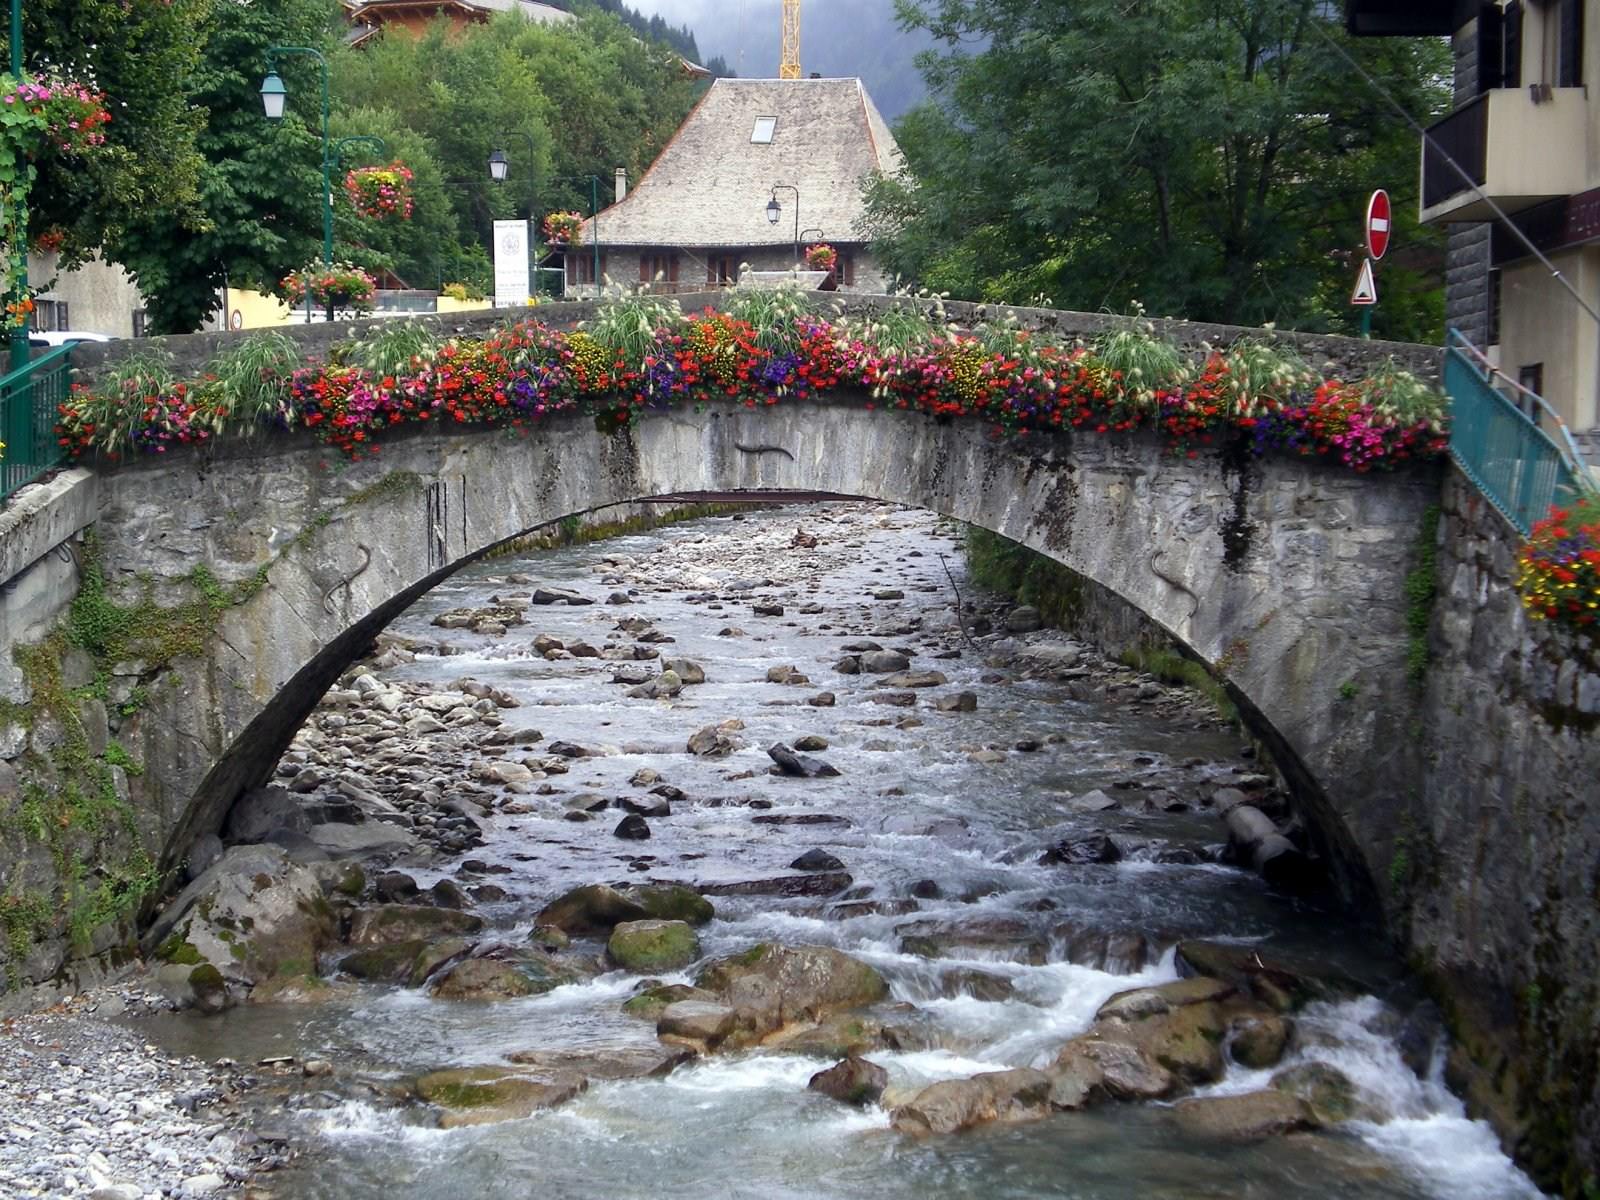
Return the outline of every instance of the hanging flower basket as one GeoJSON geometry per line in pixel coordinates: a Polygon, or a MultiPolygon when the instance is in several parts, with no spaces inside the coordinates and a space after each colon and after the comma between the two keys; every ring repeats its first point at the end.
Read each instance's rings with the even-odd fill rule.
{"type": "Polygon", "coordinates": [[[815,271],[833,272],[837,262],[837,253],[834,248],[825,243],[817,243],[807,247],[805,253],[805,261],[808,268],[815,271]]]}
{"type": "Polygon", "coordinates": [[[356,168],[349,171],[345,179],[345,192],[354,210],[361,215],[378,220],[408,220],[413,210],[412,183],[414,173],[397,161],[385,166],[356,168]]]}
{"type": "Polygon", "coordinates": [[[543,223],[543,228],[547,241],[555,246],[574,247],[582,244],[582,215],[575,212],[555,212],[547,215],[543,223]]]}
{"type": "Polygon", "coordinates": [[[65,231],[56,226],[38,232],[32,236],[32,248],[36,253],[45,254],[60,251],[65,243],[65,231]]]}
{"type": "Polygon", "coordinates": [[[105,143],[104,128],[112,119],[103,94],[54,72],[44,75],[26,76],[19,82],[12,76],[0,77],[0,109],[4,110],[5,141],[15,142],[19,133],[25,138],[27,128],[41,136],[42,145],[22,145],[23,152],[32,158],[41,149],[79,157],[105,143]]]}
{"type": "Polygon", "coordinates": [[[292,307],[305,303],[308,287],[313,305],[364,312],[372,310],[376,286],[376,278],[350,263],[337,263],[330,267],[310,266],[289,274],[280,282],[279,292],[292,307]]]}

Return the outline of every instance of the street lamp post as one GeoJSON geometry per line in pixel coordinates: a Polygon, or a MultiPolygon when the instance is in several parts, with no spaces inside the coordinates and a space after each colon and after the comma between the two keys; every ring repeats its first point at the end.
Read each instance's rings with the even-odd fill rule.
{"type": "MultiPolygon", "coordinates": [[[[332,189],[333,173],[346,147],[357,144],[373,145],[381,156],[387,153],[386,143],[379,137],[358,135],[330,141],[329,70],[327,60],[321,51],[311,47],[287,46],[271,46],[267,52],[268,73],[259,88],[265,114],[269,120],[281,120],[285,111],[287,90],[276,70],[276,58],[281,55],[302,54],[315,58],[320,66],[321,86],[321,102],[323,261],[326,268],[332,267],[334,228],[332,189]]],[[[308,284],[306,301],[307,319],[309,323],[311,308],[310,288],[308,284]]],[[[333,320],[333,304],[330,298],[327,307],[327,320],[333,320]]]]}
{"type": "MultiPolygon", "coordinates": [[[[10,72],[17,81],[21,81],[23,64],[21,0],[11,0],[9,39],[10,59],[10,72]]],[[[13,372],[25,368],[30,360],[28,329],[25,319],[22,324],[12,326],[9,337],[9,371],[13,372]]],[[[20,255],[21,267],[20,273],[14,281],[14,298],[19,301],[28,295],[28,280],[26,250],[20,255]]],[[[15,223],[14,234],[26,245],[26,209],[22,208],[20,219],[15,223]]]]}
{"type": "MultiPolygon", "coordinates": [[[[598,196],[599,176],[594,174],[566,177],[553,177],[550,182],[585,180],[590,184],[591,197],[590,214],[592,225],[592,243],[594,283],[598,292],[600,284],[600,242],[598,222],[598,196]]],[[[496,148],[489,156],[488,164],[491,180],[497,184],[505,181],[509,173],[510,159],[502,148],[496,148]]],[[[530,164],[535,155],[535,148],[531,135],[522,133],[502,136],[521,136],[528,140],[530,155],[530,164]]],[[[530,191],[530,221],[534,215],[530,191]]]]}
{"type": "Polygon", "coordinates": [[[794,193],[794,242],[793,247],[795,267],[797,271],[800,259],[799,249],[800,239],[800,195],[797,187],[792,185],[776,184],[772,186],[770,198],[765,210],[770,224],[776,225],[781,214],[781,205],[776,196],[777,190],[786,190],[794,193]]]}

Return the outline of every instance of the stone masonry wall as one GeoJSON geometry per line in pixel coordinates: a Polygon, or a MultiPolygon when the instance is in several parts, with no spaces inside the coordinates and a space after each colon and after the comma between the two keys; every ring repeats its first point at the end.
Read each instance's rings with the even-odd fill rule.
{"type": "Polygon", "coordinates": [[[1438,581],[1422,727],[1426,757],[1391,847],[1368,847],[1380,867],[1396,932],[1419,968],[1432,977],[1457,1039],[1449,1076],[1476,1114],[1490,1117],[1507,1145],[1546,1189],[1570,1196],[1585,1195],[1583,1178],[1600,1176],[1600,734],[1600,648],[1527,617],[1513,586],[1517,538],[1494,509],[1457,473],[1446,483],[1438,541],[1438,581]]]}

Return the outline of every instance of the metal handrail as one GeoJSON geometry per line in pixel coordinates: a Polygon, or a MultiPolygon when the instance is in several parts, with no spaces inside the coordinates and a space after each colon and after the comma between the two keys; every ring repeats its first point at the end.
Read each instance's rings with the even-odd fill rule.
{"type": "MultiPolygon", "coordinates": [[[[1589,466],[1581,449],[1561,415],[1542,396],[1507,376],[1477,347],[1464,337],[1458,330],[1452,328],[1447,331],[1447,346],[1455,348],[1473,360],[1489,385],[1497,391],[1509,390],[1529,402],[1552,421],[1561,434],[1558,449],[1563,449],[1572,470],[1581,477],[1586,477],[1589,466]]],[[[1533,422],[1537,428],[1540,423],[1536,418],[1533,422]]]]}
{"type": "Polygon", "coordinates": [[[1443,378],[1451,403],[1451,458],[1492,504],[1525,536],[1559,499],[1571,500],[1593,488],[1583,459],[1565,424],[1541,397],[1505,378],[1480,351],[1453,329],[1447,340],[1443,378]],[[1508,385],[1513,394],[1533,401],[1536,412],[1552,417],[1562,440],[1551,437],[1496,380],[1508,385]]]}
{"type": "Polygon", "coordinates": [[[67,397],[71,346],[62,346],[53,349],[19,369],[0,377],[0,441],[6,444],[0,455],[0,501],[61,463],[63,457],[55,433],[59,406],[67,397]]]}

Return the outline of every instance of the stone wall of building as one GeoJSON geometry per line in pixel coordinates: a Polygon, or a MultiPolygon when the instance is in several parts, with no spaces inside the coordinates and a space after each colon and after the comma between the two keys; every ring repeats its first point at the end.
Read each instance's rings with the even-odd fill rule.
{"type": "Polygon", "coordinates": [[[1420,773],[1397,797],[1404,805],[1392,845],[1368,847],[1386,891],[1393,929],[1415,964],[1432,978],[1456,1038],[1449,1076],[1476,1114],[1490,1117],[1506,1144],[1546,1189],[1570,1196],[1582,1195],[1583,1178],[1600,1175],[1600,803],[1600,645],[1528,618],[1513,586],[1518,536],[1462,475],[1451,473],[1443,493],[1427,686],[1418,727],[1396,730],[1395,737],[1418,737],[1425,748],[1420,773]]]}

